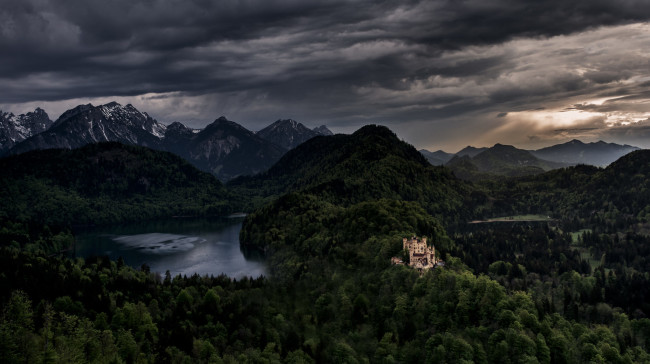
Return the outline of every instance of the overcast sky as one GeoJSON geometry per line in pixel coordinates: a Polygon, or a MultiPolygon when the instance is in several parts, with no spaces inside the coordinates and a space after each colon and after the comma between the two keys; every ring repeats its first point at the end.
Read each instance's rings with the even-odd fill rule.
{"type": "Polygon", "coordinates": [[[173,0],[3,0],[0,15],[0,109],[20,114],[42,106],[54,120],[67,109],[83,103],[100,104],[115,100],[123,104],[130,103],[164,123],[179,121],[191,127],[202,127],[223,115],[255,131],[280,118],[293,118],[312,128],[325,123],[335,132],[351,132],[368,123],[384,124],[418,148],[455,152],[467,145],[490,146],[498,142],[528,148],[537,148],[577,138],[586,141],[604,140],[650,148],[650,2],[646,0],[435,0],[431,1],[173,0]]]}

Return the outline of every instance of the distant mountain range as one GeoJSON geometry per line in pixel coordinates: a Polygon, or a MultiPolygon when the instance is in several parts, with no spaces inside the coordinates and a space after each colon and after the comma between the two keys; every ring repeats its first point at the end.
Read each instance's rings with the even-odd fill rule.
{"type": "Polygon", "coordinates": [[[319,135],[333,135],[331,131],[324,125],[313,129],[309,129],[302,124],[292,119],[281,119],[273,123],[267,127],[255,133],[260,137],[276,144],[287,150],[292,149],[312,138],[319,135]]]}
{"type": "Polygon", "coordinates": [[[447,153],[441,150],[434,152],[429,151],[424,149],[418,151],[428,160],[430,164],[435,165],[443,165],[450,161],[455,155],[451,153],[447,153]]]}
{"type": "Polygon", "coordinates": [[[332,135],[331,131],[324,125],[312,130],[291,119],[279,120],[257,133],[253,132],[234,122],[221,117],[201,130],[188,128],[178,121],[166,126],[129,104],[124,106],[114,102],[104,105],[94,106],[90,104],[78,106],[62,114],[56,121],[52,122],[44,111],[39,109],[32,113],[16,116],[6,113],[0,114],[0,154],[19,154],[32,150],[56,148],[75,149],[91,143],[114,141],[129,145],[137,145],[174,153],[186,159],[200,169],[212,173],[224,181],[238,176],[258,173],[267,169],[289,150],[301,143],[317,135],[332,135]]]}
{"type": "Polygon", "coordinates": [[[33,135],[9,149],[11,154],[18,154],[32,150],[58,148],[72,149],[81,147],[87,144],[108,141],[116,141],[124,144],[145,146],[154,149],[163,149],[162,140],[166,127],[145,113],[139,111],[131,105],[122,106],[115,102],[94,107],[90,104],[78,106],[63,113],[52,125],[49,129],[33,135]]]}
{"type": "Polygon", "coordinates": [[[628,145],[622,145],[600,141],[593,143],[584,143],[578,140],[572,141],[537,150],[525,150],[506,145],[497,144],[490,148],[477,148],[470,146],[464,148],[456,154],[452,154],[442,151],[432,152],[425,150],[419,150],[432,165],[445,165],[454,171],[458,177],[469,179],[475,179],[485,177],[486,175],[519,176],[536,174],[553,169],[582,164],[604,167],[625,155],[640,148],[628,145]]]}
{"type": "MultiPolygon", "coordinates": [[[[0,154],[19,154],[31,150],[56,148],[75,149],[91,143],[114,141],[129,145],[137,145],[174,153],[186,159],[200,169],[212,173],[223,181],[244,175],[251,175],[265,171],[277,162],[286,152],[315,137],[333,135],[325,125],[311,129],[292,119],[279,119],[256,133],[222,116],[203,129],[191,129],[178,121],[166,126],[131,105],[123,106],[115,102],[103,105],[80,105],[62,114],[56,121],[52,122],[42,109],[22,115],[0,112],[0,154]]],[[[510,146],[498,144],[490,148],[477,148],[469,146],[454,154],[439,150],[435,152],[420,150],[421,154],[433,165],[446,165],[459,176],[471,179],[484,175],[520,176],[540,173],[552,169],[578,164],[605,166],[639,147],[601,142],[589,143],[573,140],[569,142],[537,150],[523,150],[510,146]]]]}
{"type": "Polygon", "coordinates": [[[163,140],[166,149],[188,160],[198,168],[212,173],[222,180],[227,180],[242,175],[249,175],[258,173],[267,169],[277,161],[287,150],[264,139],[240,125],[222,116],[198,132],[188,128],[177,122],[172,124],[168,127],[163,140]]]}
{"type": "Polygon", "coordinates": [[[481,174],[487,174],[513,177],[517,176],[532,175],[542,173],[549,170],[569,166],[566,164],[539,159],[530,152],[507,145],[497,144],[490,148],[486,148],[472,157],[470,153],[460,156],[456,155],[450,161],[446,163],[446,166],[454,171],[457,177],[465,179],[478,179],[482,177],[481,174]]]}
{"type": "Polygon", "coordinates": [[[403,201],[417,201],[430,209],[438,211],[461,205],[461,200],[468,195],[462,184],[446,168],[432,168],[425,158],[411,145],[399,139],[391,130],[384,126],[367,125],[349,135],[338,134],[328,137],[315,137],[286,153],[275,165],[265,172],[254,176],[238,178],[229,183],[229,187],[237,189],[246,189],[246,195],[264,194],[279,196],[289,191],[298,191],[311,195],[318,196],[321,201],[350,204],[387,198],[403,201]]]}
{"type": "Polygon", "coordinates": [[[3,150],[7,150],[11,148],[16,144],[34,135],[42,132],[50,128],[53,123],[45,111],[39,108],[33,112],[22,114],[17,116],[11,113],[0,112],[0,155],[3,150]]]}
{"type": "Polygon", "coordinates": [[[473,157],[488,149],[484,147],[480,148],[476,148],[471,146],[467,146],[457,153],[456,152],[456,156],[463,157],[461,156],[466,156],[473,157]]]}
{"type": "Polygon", "coordinates": [[[575,139],[563,144],[559,144],[530,152],[537,157],[552,161],[570,164],[586,164],[603,167],[607,166],[625,155],[640,148],[628,145],[621,145],[613,143],[606,143],[602,141],[588,143],[587,144],[575,139]]]}

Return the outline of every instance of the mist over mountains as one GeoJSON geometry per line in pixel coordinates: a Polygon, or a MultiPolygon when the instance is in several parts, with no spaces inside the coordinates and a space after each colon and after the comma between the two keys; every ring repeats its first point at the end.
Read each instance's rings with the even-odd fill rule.
{"type": "Polygon", "coordinates": [[[568,142],[532,151],[530,152],[538,158],[571,164],[586,164],[598,166],[607,166],[625,155],[640,148],[626,144],[622,145],[601,141],[589,143],[585,143],[575,139],[568,142]]]}
{"type": "Polygon", "coordinates": [[[444,165],[453,170],[457,176],[467,179],[480,179],[488,175],[509,176],[521,176],[537,174],[559,168],[582,164],[605,167],[617,160],[621,157],[640,148],[634,146],[611,143],[606,143],[602,141],[585,143],[575,139],[566,143],[559,144],[536,150],[524,150],[509,145],[497,144],[489,148],[483,147],[479,148],[467,146],[455,154],[447,153],[441,150],[433,152],[424,149],[420,151],[432,165],[444,165]]]}

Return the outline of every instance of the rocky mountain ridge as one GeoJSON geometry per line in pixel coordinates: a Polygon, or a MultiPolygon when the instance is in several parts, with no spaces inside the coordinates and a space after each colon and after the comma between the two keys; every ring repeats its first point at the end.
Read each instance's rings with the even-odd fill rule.
{"type": "MultiPolygon", "coordinates": [[[[625,144],[607,143],[602,141],[587,143],[575,139],[565,143],[559,144],[535,150],[528,150],[511,147],[510,153],[517,153],[521,158],[525,155],[524,159],[528,159],[532,161],[531,157],[547,162],[543,168],[544,170],[579,164],[585,164],[600,167],[605,167],[623,156],[633,151],[641,149],[637,147],[625,144]]],[[[463,157],[463,164],[467,165],[468,160],[473,160],[483,153],[501,145],[497,144],[491,148],[467,146],[455,154],[445,152],[441,150],[434,152],[423,149],[419,151],[434,165],[447,165],[450,163],[460,164],[459,158],[463,157]]],[[[514,164],[524,165],[527,164],[522,160],[514,164]]]]}
{"type": "Polygon", "coordinates": [[[130,104],[123,106],[114,101],[105,105],[95,106],[91,104],[81,105],[65,112],[57,119],[49,129],[34,135],[17,144],[9,150],[9,154],[17,154],[32,150],[56,148],[75,149],[91,143],[114,141],[129,145],[138,145],[160,150],[163,149],[161,138],[164,134],[166,126],[158,122],[147,114],[139,111],[130,104]]]}
{"type": "Polygon", "coordinates": [[[42,132],[48,129],[52,126],[53,122],[42,108],[37,108],[32,112],[25,114],[15,115],[11,113],[0,111],[0,154],[8,150],[18,143],[34,135],[42,132]]]}
{"type": "Polygon", "coordinates": [[[256,174],[267,169],[283,156],[286,150],[272,143],[267,141],[240,125],[222,116],[199,131],[193,130],[177,122],[170,124],[164,137],[165,149],[179,155],[192,163],[198,168],[212,173],[224,181],[242,175],[256,174]]]}
{"type": "Polygon", "coordinates": [[[533,151],[530,152],[539,158],[559,162],[571,164],[587,164],[601,167],[605,167],[627,154],[640,148],[625,144],[623,145],[601,141],[589,143],[585,143],[576,139],[574,139],[566,143],[559,144],[533,151]]]}
{"type": "Polygon", "coordinates": [[[488,175],[508,176],[512,177],[539,174],[550,170],[569,166],[568,164],[549,161],[538,158],[528,151],[516,148],[510,145],[505,145],[496,143],[493,147],[485,149],[479,153],[472,156],[468,154],[454,156],[450,161],[445,164],[448,168],[452,169],[458,177],[471,180],[484,178],[488,175]]]}
{"type": "Polygon", "coordinates": [[[302,124],[292,119],[280,119],[256,133],[259,136],[264,139],[274,143],[288,150],[292,149],[312,138],[319,135],[334,135],[325,125],[312,129],[308,128],[302,124]]]}
{"type": "Polygon", "coordinates": [[[422,149],[418,151],[424,155],[427,160],[433,165],[444,165],[452,159],[455,155],[451,153],[447,153],[441,150],[433,152],[429,151],[425,149],[422,149]]]}
{"type": "Polygon", "coordinates": [[[287,151],[304,141],[317,135],[332,134],[325,126],[318,127],[318,133],[293,120],[280,120],[267,128],[269,133],[257,134],[222,116],[202,129],[192,129],[179,122],[175,122],[167,126],[129,104],[124,106],[114,102],[103,105],[95,106],[91,104],[80,105],[63,113],[55,122],[50,121],[41,109],[27,115],[18,117],[6,113],[0,115],[0,135],[10,142],[0,144],[7,147],[0,150],[2,154],[18,154],[32,150],[56,148],[73,149],[92,143],[112,141],[128,145],[137,145],[174,153],[186,159],[200,169],[212,173],[223,181],[242,175],[259,173],[269,168],[287,151]],[[38,122],[39,118],[46,118],[48,122],[38,122]],[[27,124],[37,126],[26,129],[27,124]],[[28,123],[23,120],[34,120],[28,123]],[[16,130],[23,132],[17,134],[16,130]]]}

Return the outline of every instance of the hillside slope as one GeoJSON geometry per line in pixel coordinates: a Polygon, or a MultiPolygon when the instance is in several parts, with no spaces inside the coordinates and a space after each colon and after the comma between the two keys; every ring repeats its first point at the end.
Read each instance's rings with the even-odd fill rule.
{"type": "Polygon", "coordinates": [[[340,135],[315,137],[288,152],[272,167],[266,172],[250,178],[242,178],[231,182],[229,186],[265,196],[275,196],[290,192],[302,192],[316,194],[326,201],[343,204],[382,199],[397,199],[407,201],[416,201],[433,214],[444,215],[446,219],[455,219],[461,207],[467,187],[451,175],[447,168],[431,166],[423,156],[412,146],[398,139],[394,133],[384,126],[368,125],[363,127],[351,135],[340,135]]]}
{"type": "Polygon", "coordinates": [[[33,112],[29,112],[25,114],[15,115],[11,113],[4,112],[0,110],[0,156],[6,152],[16,144],[34,135],[42,132],[51,127],[53,123],[45,111],[40,108],[36,108],[33,112]]]}
{"type": "Polygon", "coordinates": [[[332,133],[323,125],[322,133],[317,130],[319,129],[309,129],[302,124],[292,119],[280,119],[256,133],[256,135],[279,146],[287,150],[292,149],[304,142],[318,135],[331,135],[332,133]]]}
{"type": "Polygon", "coordinates": [[[443,165],[453,158],[454,154],[444,152],[444,151],[440,150],[433,152],[429,151],[425,149],[422,149],[418,151],[425,156],[429,162],[433,165],[443,165]]]}
{"type": "Polygon", "coordinates": [[[500,176],[514,177],[539,174],[549,170],[565,167],[566,164],[543,160],[536,157],[528,151],[516,148],[509,145],[496,144],[492,147],[484,150],[472,156],[470,154],[458,155],[451,159],[446,165],[460,178],[471,180],[475,180],[500,176]]]}
{"type": "MultiPolygon", "coordinates": [[[[217,119],[202,130],[191,129],[178,122],[165,126],[147,114],[138,110],[130,104],[123,106],[116,102],[95,106],[91,104],[80,105],[63,113],[48,130],[42,128],[28,138],[18,140],[7,153],[18,154],[33,150],[57,148],[75,149],[88,144],[103,142],[119,142],[123,144],[143,146],[158,150],[170,151],[184,158],[201,170],[212,173],[223,181],[242,175],[251,175],[266,170],[285,153],[284,149],[263,139],[242,126],[223,117],[217,119]]],[[[2,150],[3,136],[3,127],[0,125],[0,153],[2,150]]],[[[0,124],[4,122],[0,114],[0,124]]]]}
{"type": "MultiPolygon", "coordinates": [[[[286,152],[282,148],[261,138],[239,124],[221,116],[198,133],[188,133],[185,129],[184,134],[175,133],[176,139],[165,139],[167,150],[175,151],[200,169],[215,174],[220,180],[225,181],[241,175],[250,175],[264,171],[276,162],[286,152]]],[[[177,124],[175,129],[181,129],[177,124]]]]}
{"type": "Polygon", "coordinates": [[[289,152],[269,170],[261,175],[232,181],[229,185],[238,191],[263,190],[273,200],[246,216],[240,235],[241,244],[258,248],[267,254],[272,275],[279,280],[288,282],[308,274],[331,274],[331,270],[353,266],[384,267],[400,249],[401,236],[415,234],[428,235],[442,253],[449,250],[452,245],[441,223],[454,224],[464,217],[467,212],[464,206],[471,188],[452,176],[446,168],[433,166],[412,146],[400,140],[386,127],[371,125],[363,127],[351,135],[339,135],[312,138],[289,152]]]}
{"type": "Polygon", "coordinates": [[[167,152],[161,152],[142,147],[132,146],[111,142],[87,145],[75,150],[59,149],[35,151],[0,159],[0,168],[3,172],[0,178],[0,200],[4,201],[0,209],[0,219],[9,219],[23,221],[38,221],[44,224],[89,224],[141,220],[174,215],[221,214],[229,210],[225,202],[226,192],[220,182],[214,177],[198,170],[179,157],[167,152]]]}
{"type": "Polygon", "coordinates": [[[78,148],[90,143],[113,141],[131,145],[138,145],[156,149],[162,149],[161,140],[164,133],[165,127],[147,114],[139,111],[130,104],[123,106],[115,102],[112,102],[104,105],[94,106],[92,104],[80,105],[63,113],[48,130],[34,135],[17,144],[10,150],[10,154],[20,154],[31,150],[59,148],[78,148]]]}
{"type": "Polygon", "coordinates": [[[593,227],[600,231],[634,230],[641,229],[650,222],[650,150],[638,150],[625,155],[604,169],[585,165],[564,168],[504,183],[494,183],[490,185],[493,207],[491,211],[494,216],[527,213],[538,213],[555,216],[560,216],[573,221],[572,225],[593,227]]]}

